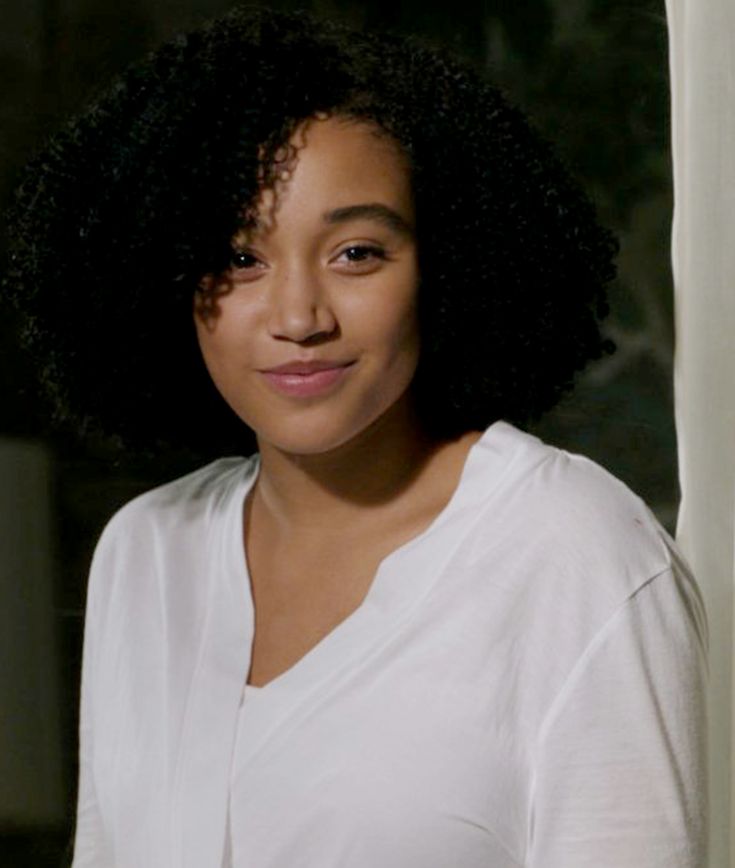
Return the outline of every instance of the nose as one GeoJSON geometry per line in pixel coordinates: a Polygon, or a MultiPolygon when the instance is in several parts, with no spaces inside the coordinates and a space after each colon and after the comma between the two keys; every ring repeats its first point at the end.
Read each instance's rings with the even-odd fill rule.
{"type": "Polygon", "coordinates": [[[274,279],[269,300],[269,332],[275,338],[301,343],[319,336],[327,336],[337,329],[337,319],[328,295],[318,275],[314,270],[302,267],[290,267],[274,279]]]}

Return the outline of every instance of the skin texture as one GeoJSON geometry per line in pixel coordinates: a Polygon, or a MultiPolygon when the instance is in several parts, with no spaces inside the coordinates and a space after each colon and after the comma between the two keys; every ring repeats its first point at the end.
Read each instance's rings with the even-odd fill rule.
{"type": "Polygon", "coordinates": [[[233,266],[224,276],[206,278],[193,308],[198,338],[206,366],[225,400],[256,435],[261,458],[260,474],[244,509],[244,539],[256,615],[250,683],[262,686],[289,668],[362,603],[382,558],[424,530],[452,497],[468,450],[480,434],[471,431],[454,440],[437,440],[426,434],[412,405],[410,386],[421,353],[416,306],[419,280],[409,171],[398,146],[371,125],[334,117],[305,123],[293,134],[298,156],[274,190],[265,190],[257,203],[257,224],[234,240],[233,266]],[[324,392],[307,398],[280,394],[263,376],[262,369],[309,357],[351,363],[346,376],[324,392]],[[388,221],[371,214],[345,219],[345,209],[368,204],[396,216],[388,221]]]}

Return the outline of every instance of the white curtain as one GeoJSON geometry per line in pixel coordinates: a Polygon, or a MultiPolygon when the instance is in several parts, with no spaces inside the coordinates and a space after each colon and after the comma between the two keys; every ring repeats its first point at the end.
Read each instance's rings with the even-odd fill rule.
{"type": "Polygon", "coordinates": [[[733,689],[735,550],[735,0],[667,0],[672,94],[672,127],[675,203],[673,241],[677,342],[675,381],[682,501],[678,529],[678,539],[698,578],[705,597],[710,625],[710,816],[710,868],[735,867],[735,799],[733,795],[733,723],[733,689]]]}

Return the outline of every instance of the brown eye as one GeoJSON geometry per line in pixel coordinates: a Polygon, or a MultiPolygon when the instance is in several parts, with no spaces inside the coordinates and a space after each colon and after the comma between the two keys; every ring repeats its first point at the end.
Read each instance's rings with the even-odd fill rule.
{"type": "Polygon", "coordinates": [[[360,263],[374,259],[386,259],[385,251],[381,247],[366,245],[354,245],[347,248],[342,252],[341,256],[345,256],[348,262],[360,263]]]}
{"type": "Polygon", "coordinates": [[[250,269],[260,264],[258,259],[253,255],[246,251],[233,251],[230,258],[230,264],[231,268],[236,270],[245,269],[250,269]]]}

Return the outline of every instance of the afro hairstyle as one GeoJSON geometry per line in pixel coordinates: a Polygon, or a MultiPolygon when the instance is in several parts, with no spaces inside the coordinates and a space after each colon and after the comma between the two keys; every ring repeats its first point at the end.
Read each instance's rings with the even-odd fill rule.
{"type": "Polygon", "coordinates": [[[252,452],[255,437],[220,398],[204,367],[193,324],[192,300],[204,275],[223,272],[232,254],[231,241],[241,227],[248,207],[272,180],[275,157],[300,122],[321,112],[370,121],[391,136],[408,159],[415,201],[420,278],[418,301],[422,351],[412,388],[424,424],[437,438],[482,429],[500,417],[523,428],[560,400],[584,365],[611,349],[601,332],[607,283],[613,279],[616,241],[597,221],[593,206],[524,116],[468,64],[405,36],[363,33],[307,15],[240,6],[208,26],[171,41],[129,69],[83,113],[55,135],[25,169],[8,215],[10,245],[2,291],[22,313],[24,343],[34,359],[42,392],[51,402],[55,422],[80,433],[103,432],[130,448],[152,451],[178,447],[209,455],[252,452]]]}

